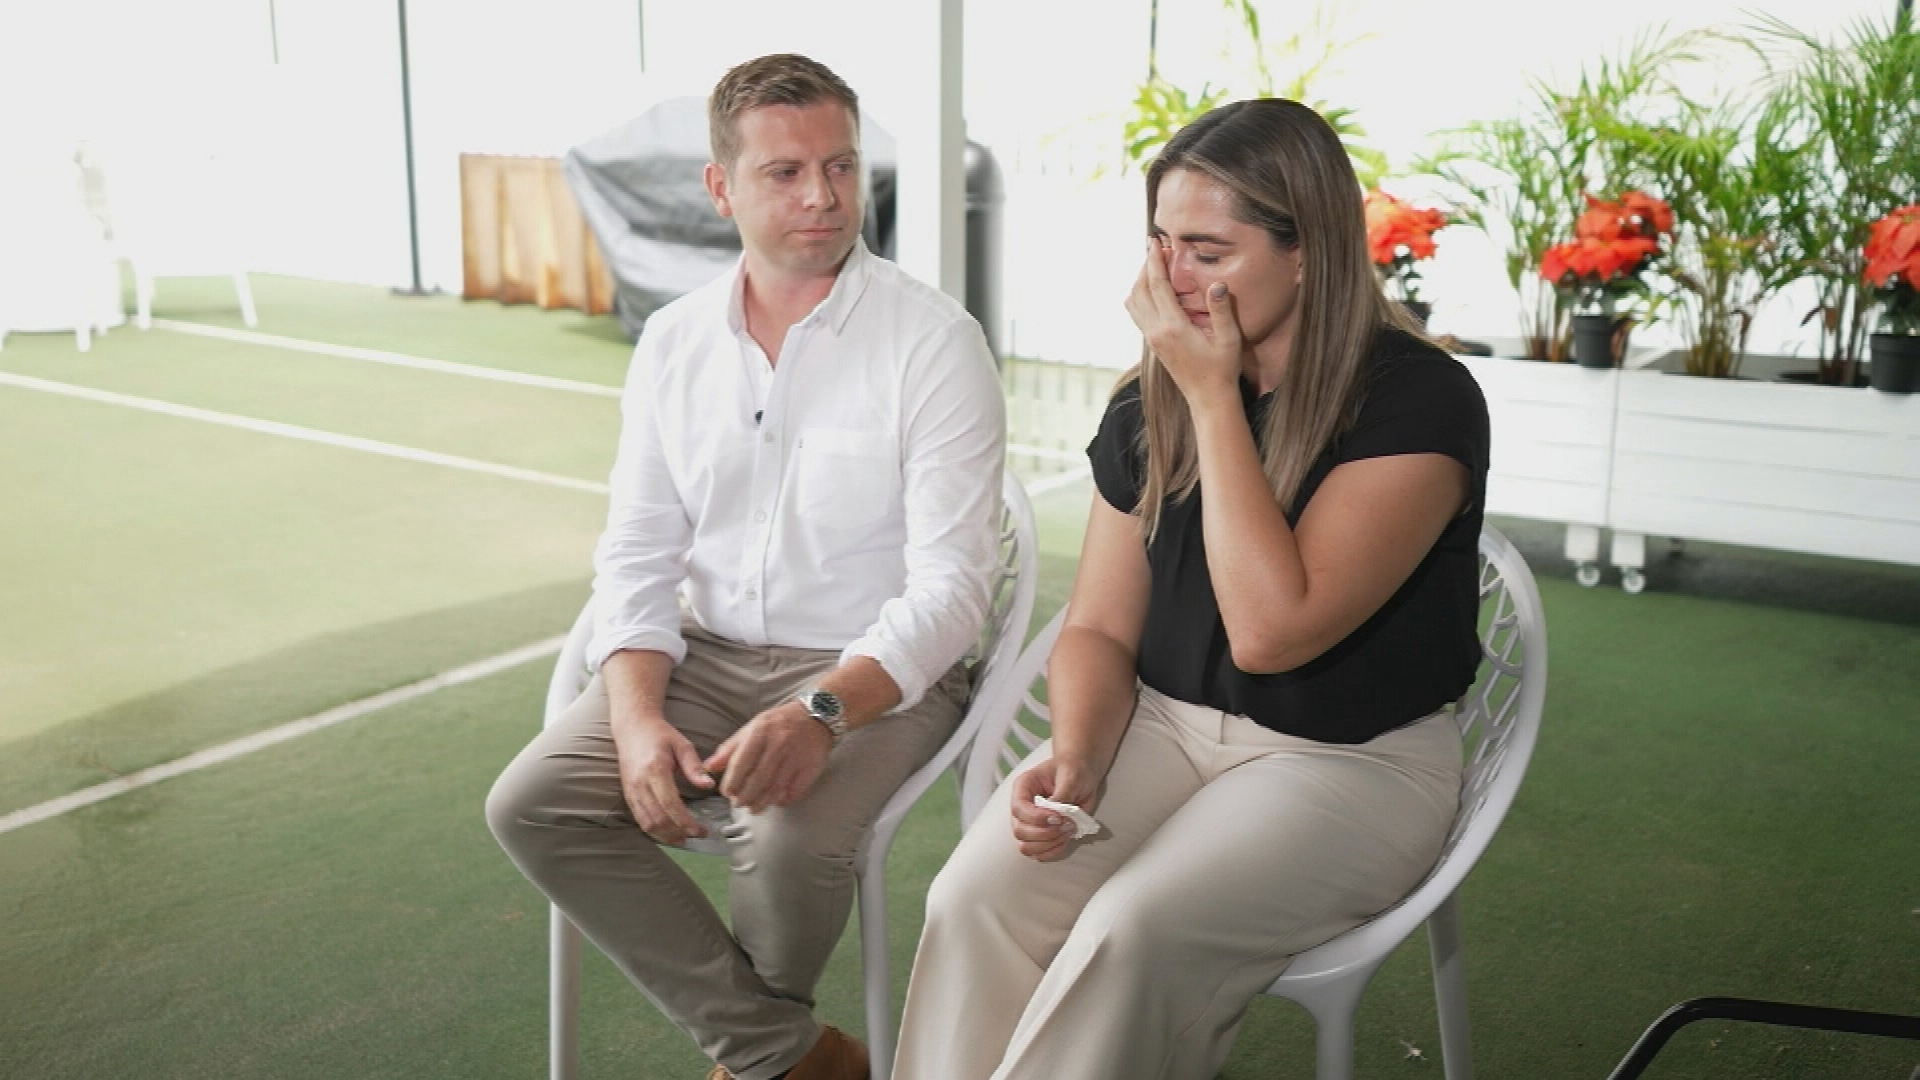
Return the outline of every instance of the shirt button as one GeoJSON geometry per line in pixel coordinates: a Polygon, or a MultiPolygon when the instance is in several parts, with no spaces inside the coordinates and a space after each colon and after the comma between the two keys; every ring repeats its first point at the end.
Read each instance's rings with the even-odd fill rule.
{"type": "Polygon", "coordinates": [[[757,599],[757,591],[751,587],[744,591],[744,599],[751,601],[757,599]]]}
{"type": "Polygon", "coordinates": [[[755,523],[765,523],[767,520],[768,514],[764,511],[757,511],[754,516],[755,523]]]}
{"type": "Polygon", "coordinates": [[[771,432],[763,434],[763,442],[767,444],[771,444],[775,442],[775,437],[771,432]]]}

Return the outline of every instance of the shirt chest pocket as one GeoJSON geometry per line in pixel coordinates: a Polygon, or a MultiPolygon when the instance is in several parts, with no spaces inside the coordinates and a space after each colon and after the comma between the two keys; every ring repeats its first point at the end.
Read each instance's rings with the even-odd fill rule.
{"type": "Polygon", "coordinates": [[[887,432],[846,429],[816,428],[803,431],[796,444],[794,499],[798,513],[809,527],[834,529],[866,527],[892,513],[899,504],[901,483],[898,436],[887,432]]]}

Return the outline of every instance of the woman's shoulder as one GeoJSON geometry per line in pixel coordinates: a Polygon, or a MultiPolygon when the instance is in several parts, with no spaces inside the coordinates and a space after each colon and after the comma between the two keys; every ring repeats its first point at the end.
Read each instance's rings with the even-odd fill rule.
{"type": "Polygon", "coordinates": [[[1115,508],[1130,512],[1136,502],[1143,481],[1140,436],[1144,423],[1142,410],[1140,381],[1137,374],[1129,373],[1115,387],[1097,431],[1086,449],[1096,484],[1105,499],[1115,508]]]}
{"type": "Polygon", "coordinates": [[[1389,404],[1422,401],[1438,406],[1463,407],[1484,414],[1486,408],[1483,394],[1477,381],[1466,366],[1439,346],[1389,325],[1381,329],[1370,350],[1367,404],[1389,404]]]}
{"type": "Polygon", "coordinates": [[[1445,453],[1482,472],[1487,467],[1490,427],[1485,398],[1469,370],[1446,351],[1409,333],[1391,327],[1380,330],[1369,356],[1370,368],[1363,399],[1353,424],[1338,441],[1334,453],[1338,460],[1427,452],[1445,453]]]}
{"type": "Polygon", "coordinates": [[[1102,433],[1130,438],[1144,423],[1141,382],[1138,372],[1130,372],[1116,383],[1103,414],[1101,425],[1102,433]]]}

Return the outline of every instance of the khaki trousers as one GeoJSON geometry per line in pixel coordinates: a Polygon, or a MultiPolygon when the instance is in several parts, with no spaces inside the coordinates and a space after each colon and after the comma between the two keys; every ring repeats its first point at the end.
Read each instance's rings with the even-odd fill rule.
{"type": "MultiPolygon", "coordinates": [[[[1241,717],[1179,702],[1143,687],[1095,813],[1106,830],[1080,842],[1060,862],[1040,863],[1020,855],[1010,832],[1009,783],[1000,787],[933,884],[907,1001],[894,1077],[899,1080],[1207,1080],[1222,1067],[1250,1000],[1282,973],[1291,957],[1352,928],[1402,899],[1434,865],[1455,815],[1461,782],[1461,739],[1450,709],[1356,747],[1327,744],[1275,733],[1241,717]]],[[[1051,755],[1044,743],[1021,768],[1051,755]]]]}
{"type": "MultiPolygon", "coordinates": [[[[622,796],[605,687],[597,676],[580,699],[528,745],[500,776],[487,800],[487,816],[494,835],[516,864],[666,1016],[742,1080],[765,1080],[791,1067],[811,1048],[821,1029],[812,1014],[812,991],[845,925],[855,894],[853,858],[879,812],[905,779],[931,757],[956,728],[968,689],[966,672],[957,666],[912,709],[886,717],[847,735],[804,800],[755,815],[734,811],[749,835],[731,846],[730,931],[695,883],[635,822],[622,796]]],[[[705,756],[758,713],[792,697],[838,663],[837,652],[742,645],[715,637],[690,621],[683,629],[689,652],[673,672],[666,694],[666,717],[705,756]]]]}

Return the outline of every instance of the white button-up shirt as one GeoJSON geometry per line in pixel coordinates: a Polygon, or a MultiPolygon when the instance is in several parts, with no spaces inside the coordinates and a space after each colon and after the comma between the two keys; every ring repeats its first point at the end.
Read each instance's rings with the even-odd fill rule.
{"type": "Polygon", "coordinates": [[[856,244],[828,297],[788,331],[774,366],[745,329],[742,267],[653,313],[636,346],[622,398],[623,428],[612,476],[609,522],[595,555],[595,632],[587,657],[594,670],[617,649],[650,649],[683,659],[680,595],[706,630],[739,643],[841,650],[842,658],[870,656],[893,678],[908,708],[976,641],[988,611],[990,575],[997,556],[1004,444],[1004,401],[995,365],[979,327],[958,303],[856,244]]]}

